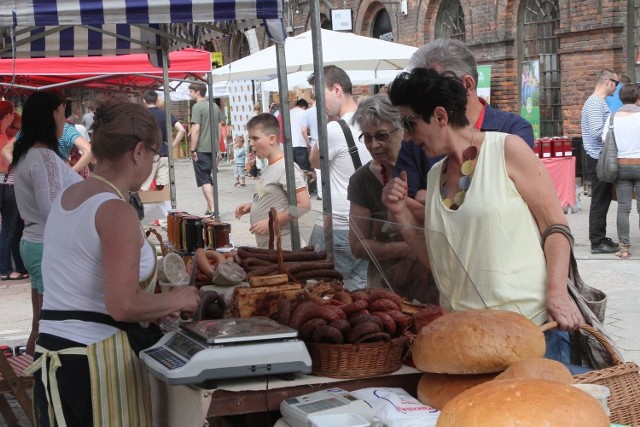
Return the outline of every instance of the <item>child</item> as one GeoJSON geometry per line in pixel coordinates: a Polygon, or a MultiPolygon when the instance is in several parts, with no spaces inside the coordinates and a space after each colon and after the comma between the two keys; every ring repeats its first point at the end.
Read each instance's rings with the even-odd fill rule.
{"type": "Polygon", "coordinates": [[[235,143],[233,153],[235,160],[235,165],[234,176],[236,180],[235,187],[242,187],[246,186],[245,179],[245,164],[247,155],[246,150],[244,147],[245,141],[243,136],[240,135],[235,138],[235,143]]]}
{"type": "Polygon", "coordinates": [[[249,147],[248,163],[247,166],[248,174],[251,178],[252,179],[256,179],[258,175],[258,171],[256,159],[255,151],[251,150],[251,147],[249,147]]]}
{"type": "MultiPolygon", "coordinates": [[[[275,207],[278,213],[277,217],[280,228],[283,249],[291,249],[289,219],[289,207],[284,156],[279,144],[280,135],[279,124],[276,118],[267,112],[252,117],[247,124],[248,135],[250,143],[258,158],[267,160],[268,164],[264,170],[256,186],[256,192],[253,197],[253,202],[242,204],[236,207],[235,213],[236,219],[240,219],[244,214],[250,213],[250,232],[255,235],[257,246],[263,248],[267,248],[269,241],[269,211],[271,207],[275,207]]],[[[297,207],[307,209],[311,207],[310,200],[304,176],[298,166],[294,164],[295,183],[297,207]]]]}

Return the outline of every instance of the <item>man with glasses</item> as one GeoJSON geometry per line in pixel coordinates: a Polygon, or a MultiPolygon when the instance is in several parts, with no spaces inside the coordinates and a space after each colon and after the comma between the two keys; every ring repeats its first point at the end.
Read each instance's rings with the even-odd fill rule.
{"type": "MultiPolygon", "coordinates": [[[[464,85],[467,91],[467,103],[466,116],[476,129],[484,131],[497,131],[517,135],[524,139],[532,148],[534,141],[533,128],[529,122],[517,114],[501,111],[493,108],[478,96],[477,89],[478,76],[476,60],[463,42],[453,39],[441,38],[430,42],[418,49],[411,58],[407,67],[407,71],[418,67],[435,69],[439,72],[451,71],[464,85]]],[[[420,147],[408,141],[403,141],[394,172],[396,176],[403,170],[408,174],[409,196],[424,204],[427,171],[441,158],[427,158],[420,147]]],[[[406,133],[410,134],[411,123],[421,117],[407,117],[402,120],[406,133]]]]}
{"type": "MultiPolygon", "coordinates": [[[[325,107],[329,119],[336,118],[343,123],[342,125],[337,121],[328,122],[327,129],[328,158],[324,160],[329,162],[334,250],[334,261],[336,269],[343,275],[344,283],[348,289],[353,290],[366,287],[368,261],[355,258],[349,245],[349,211],[350,205],[347,199],[347,187],[351,176],[359,166],[368,163],[372,158],[365,146],[357,137],[362,133],[357,125],[351,124],[351,120],[358,106],[352,95],[352,83],[346,72],[340,68],[329,64],[323,68],[325,83],[325,107]],[[353,140],[354,156],[350,153],[348,137],[353,140]]],[[[314,226],[309,243],[319,250],[324,249],[323,217],[319,217],[314,226]]],[[[310,163],[315,169],[320,169],[320,157],[318,143],[310,151],[310,163]]],[[[311,75],[308,80],[312,86],[316,80],[311,75]]]]}
{"type": "Polygon", "coordinates": [[[595,254],[614,253],[618,251],[619,245],[606,236],[606,218],[612,198],[612,184],[600,182],[597,176],[596,167],[599,155],[602,148],[602,135],[610,111],[604,98],[613,95],[619,83],[617,74],[610,69],[604,69],[598,73],[594,92],[588,97],[583,106],[581,118],[581,127],[586,164],[585,178],[591,182],[591,202],[589,214],[589,239],[591,243],[591,252],[595,254]]]}

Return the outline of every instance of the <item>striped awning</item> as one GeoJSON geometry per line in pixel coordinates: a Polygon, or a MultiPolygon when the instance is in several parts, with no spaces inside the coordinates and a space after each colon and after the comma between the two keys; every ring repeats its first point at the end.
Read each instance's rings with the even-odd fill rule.
{"type": "Polygon", "coordinates": [[[229,28],[237,28],[238,23],[246,27],[264,25],[268,34],[276,43],[284,41],[284,31],[282,22],[283,0],[24,0],[0,0],[0,58],[112,55],[136,53],[147,53],[151,56],[164,48],[176,50],[191,46],[198,47],[205,41],[225,34],[229,28]]]}

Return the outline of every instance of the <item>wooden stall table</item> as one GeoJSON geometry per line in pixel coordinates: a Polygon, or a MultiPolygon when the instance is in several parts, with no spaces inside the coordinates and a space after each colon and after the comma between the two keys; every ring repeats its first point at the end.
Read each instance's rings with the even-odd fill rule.
{"type": "Polygon", "coordinates": [[[547,158],[539,159],[542,161],[550,175],[563,210],[569,207],[574,208],[576,205],[576,184],[575,175],[576,159],[573,157],[563,157],[547,158]]]}
{"type": "Polygon", "coordinates": [[[282,400],[310,393],[332,387],[341,388],[350,391],[368,387],[401,387],[411,395],[416,396],[418,383],[422,375],[421,371],[405,365],[393,373],[375,377],[351,379],[338,379],[311,375],[295,374],[293,379],[289,381],[274,376],[268,377],[248,378],[219,381],[213,393],[207,416],[211,417],[237,415],[246,415],[248,421],[246,425],[259,426],[265,423],[264,412],[279,411],[282,400]]]}

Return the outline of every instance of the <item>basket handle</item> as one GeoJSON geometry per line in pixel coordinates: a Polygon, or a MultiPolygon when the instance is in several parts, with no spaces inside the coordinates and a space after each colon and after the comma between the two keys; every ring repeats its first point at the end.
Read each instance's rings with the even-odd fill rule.
{"type": "Polygon", "coordinates": [[[146,237],[149,237],[150,234],[154,234],[160,245],[162,256],[166,256],[168,251],[164,244],[163,240],[160,234],[153,228],[149,228],[145,233],[146,237]]]}
{"type": "MultiPolygon", "coordinates": [[[[591,335],[598,341],[611,357],[614,365],[615,366],[624,364],[624,361],[618,357],[617,353],[607,337],[599,331],[591,326],[587,324],[582,324],[580,327],[581,330],[591,335]]],[[[545,324],[540,327],[543,332],[550,330],[557,327],[558,323],[554,321],[545,324]]]]}

